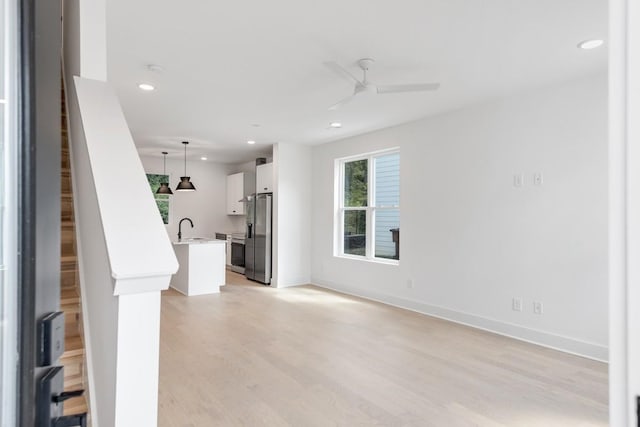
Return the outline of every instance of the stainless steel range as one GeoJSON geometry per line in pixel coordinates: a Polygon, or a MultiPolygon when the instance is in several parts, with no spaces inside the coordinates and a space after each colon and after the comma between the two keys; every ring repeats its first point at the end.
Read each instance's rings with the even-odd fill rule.
{"type": "Polygon", "coordinates": [[[245,272],[245,233],[232,233],[231,240],[231,270],[239,273],[244,274],[245,272]]]}

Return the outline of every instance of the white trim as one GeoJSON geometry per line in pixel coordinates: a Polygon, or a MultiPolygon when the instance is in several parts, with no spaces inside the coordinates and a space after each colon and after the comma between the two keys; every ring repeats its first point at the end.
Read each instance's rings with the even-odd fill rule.
{"type": "Polygon", "coordinates": [[[356,261],[376,263],[377,264],[383,264],[399,266],[399,260],[384,258],[368,258],[356,255],[342,254],[340,255],[335,255],[336,258],[338,258],[356,261]]]}
{"type": "Polygon", "coordinates": [[[461,324],[549,348],[602,362],[607,362],[608,352],[607,347],[594,343],[584,341],[569,337],[554,334],[476,315],[391,295],[374,292],[368,289],[311,278],[312,284],[326,289],[375,301],[461,324]]]}
{"type": "Polygon", "coordinates": [[[637,405],[636,400],[640,394],[640,317],[640,249],[640,124],[638,120],[640,113],[640,47],[640,6],[637,1],[628,1],[626,17],[626,57],[625,79],[626,110],[621,116],[624,121],[626,157],[626,181],[622,183],[626,191],[626,252],[625,256],[626,264],[626,312],[627,318],[626,331],[627,369],[626,376],[628,380],[627,402],[628,406],[627,412],[630,418],[629,424],[637,425],[640,421],[637,412],[637,405]]]}
{"type": "Polygon", "coordinates": [[[17,201],[18,159],[17,145],[18,135],[18,106],[16,105],[18,86],[17,72],[18,68],[17,56],[19,35],[17,25],[18,8],[16,0],[0,0],[0,22],[2,22],[3,42],[0,46],[0,53],[3,57],[3,79],[0,83],[6,99],[2,99],[0,108],[4,113],[0,117],[3,122],[3,132],[0,136],[0,141],[4,148],[0,154],[0,240],[2,247],[0,259],[0,426],[11,426],[16,424],[16,398],[18,387],[17,371],[18,349],[18,261],[17,256],[18,238],[18,205],[17,201]]]}
{"type": "Polygon", "coordinates": [[[629,274],[629,264],[632,259],[628,240],[639,238],[630,234],[629,213],[630,191],[635,183],[630,178],[628,169],[634,159],[628,156],[628,150],[631,142],[628,132],[633,124],[628,97],[631,79],[636,77],[630,74],[630,65],[627,61],[632,54],[639,54],[631,51],[628,36],[632,18],[629,13],[633,2],[629,0],[610,0],[609,5],[609,145],[608,150],[609,166],[609,245],[608,249],[609,265],[609,345],[610,349],[609,382],[609,421],[611,426],[630,426],[636,423],[634,395],[630,387],[632,372],[629,365],[639,363],[630,359],[629,346],[633,339],[630,334],[629,313],[638,303],[631,300],[629,292],[632,278],[629,274]]]}

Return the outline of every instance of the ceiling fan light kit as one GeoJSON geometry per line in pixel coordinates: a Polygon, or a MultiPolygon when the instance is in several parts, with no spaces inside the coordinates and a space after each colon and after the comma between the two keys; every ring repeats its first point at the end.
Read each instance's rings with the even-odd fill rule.
{"type": "Polygon", "coordinates": [[[184,176],[180,177],[180,181],[176,187],[176,191],[195,191],[196,189],[192,182],[190,182],[190,178],[187,174],[186,169],[186,148],[189,143],[188,141],[183,141],[182,144],[184,144],[184,176]]]}
{"type": "Polygon", "coordinates": [[[438,90],[440,83],[410,84],[382,85],[377,85],[371,82],[367,78],[367,73],[375,61],[373,58],[363,58],[357,61],[358,65],[363,72],[363,79],[359,80],[343,67],[334,61],[326,62],[323,64],[326,66],[344,79],[348,80],[350,83],[354,84],[354,89],[353,94],[328,108],[334,110],[340,108],[349,102],[357,95],[366,92],[376,95],[384,94],[401,93],[438,90]]]}

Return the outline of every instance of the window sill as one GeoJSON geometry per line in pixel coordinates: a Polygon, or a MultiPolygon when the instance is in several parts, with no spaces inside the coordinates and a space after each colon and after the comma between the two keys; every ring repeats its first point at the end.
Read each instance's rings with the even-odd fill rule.
{"type": "Polygon", "coordinates": [[[360,256],[338,255],[334,255],[335,258],[339,258],[348,260],[352,260],[365,262],[379,264],[395,266],[399,266],[399,260],[386,259],[382,258],[368,258],[360,256]]]}

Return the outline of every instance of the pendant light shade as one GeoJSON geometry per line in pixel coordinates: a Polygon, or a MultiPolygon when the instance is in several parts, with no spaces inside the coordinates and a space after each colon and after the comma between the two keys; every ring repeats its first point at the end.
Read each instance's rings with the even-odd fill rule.
{"type": "Polygon", "coordinates": [[[186,169],[186,148],[189,142],[187,141],[183,141],[182,144],[184,144],[184,176],[180,177],[180,183],[176,186],[176,191],[195,191],[196,189],[194,185],[190,182],[190,178],[187,174],[186,169]]]}
{"type": "Polygon", "coordinates": [[[196,189],[194,185],[190,181],[190,177],[186,176],[182,177],[180,177],[180,182],[177,186],[176,191],[195,191],[196,189]]]}
{"type": "MultiPolygon", "coordinates": [[[[172,195],[173,193],[169,186],[169,182],[162,182],[161,181],[160,186],[156,192],[156,194],[159,194],[172,195]]],[[[164,159],[163,176],[166,176],[166,156],[169,152],[162,152],[164,159]]]]}

